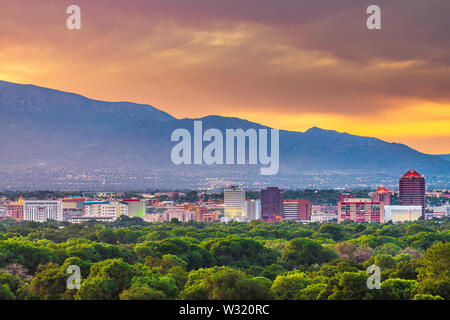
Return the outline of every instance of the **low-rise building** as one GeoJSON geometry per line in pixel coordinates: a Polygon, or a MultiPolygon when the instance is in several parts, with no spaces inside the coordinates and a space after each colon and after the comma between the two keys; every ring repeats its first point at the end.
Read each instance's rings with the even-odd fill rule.
{"type": "Polygon", "coordinates": [[[25,200],[23,204],[23,220],[28,221],[44,222],[50,220],[64,221],[63,220],[62,200],[25,200]]]}
{"type": "Polygon", "coordinates": [[[385,221],[387,222],[391,221],[394,223],[409,221],[414,221],[419,219],[422,215],[422,206],[415,206],[395,205],[394,205],[384,207],[385,215],[385,221]]]}

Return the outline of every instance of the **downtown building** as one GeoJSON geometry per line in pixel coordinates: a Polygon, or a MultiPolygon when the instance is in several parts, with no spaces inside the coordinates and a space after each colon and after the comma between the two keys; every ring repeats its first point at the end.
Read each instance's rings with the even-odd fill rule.
{"type": "Polygon", "coordinates": [[[230,219],[237,218],[237,220],[244,219],[246,214],[245,209],[245,191],[241,190],[236,187],[232,187],[229,189],[224,190],[224,214],[226,219],[230,219]]]}
{"type": "Polygon", "coordinates": [[[392,197],[391,193],[388,189],[383,186],[382,186],[379,188],[373,193],[372,198],[374,202],[383,202],[385,206],[391,205],[392,203],[392,197]]]}
{"type": "Polygon", "coordinates": [[[338,203],[338,224],[345,220],[351,220],[357,223],[385,223],[384,214],[384,202],[375,202],[371,199],[367,198],[352,198],[350,199],[344,199],[344,201],[338,203]]]}
{"type": "Polygon", "coordinates": [[[389,205],[384,207],[385,215],[385,222],[400,223],[400,222],[415,221],[419,219],[422,215],[422,206],[416,206],[394,205],[389,205]]]}
{"type": "Polygon", "coordinates": [[[245,206],[247,221],[260,220],[261,218],[261,205],[260,200],[255,200],[251,199],[253,200],[247,200],[245,204],[245,206]]]}
{"type": "Polygon", "coordinates": [[[425,218],[425,211],[426,207],[425,196],[426,185],[424,176],[419,173],[413,169],[411,169],[400,178],[399,183],[399,201],[400,205],[405,206],[422,206],[422,217],[425,218]]]}
{"type": "Polygon", "coordinates": [[[283,220],[283,192],[277,187],[269,187],[266,189],[261,191],[261,218],[265,221],[270,222],[274,222],[283,220]]]}
{"type": "Polygon", "coordinates": [[[23,220],[27,221],[44,222],[50,220],[63,221],[63,217],[62,200],[24,200],[23,205],[23,220]]]}
{"type": "Polygon", "coordinates": [[[310,221],[312,214],[312,205],[311,201],[305,200],[283,200],[283,213],[284,219],[288,220],[305,221],[310,221]]]}

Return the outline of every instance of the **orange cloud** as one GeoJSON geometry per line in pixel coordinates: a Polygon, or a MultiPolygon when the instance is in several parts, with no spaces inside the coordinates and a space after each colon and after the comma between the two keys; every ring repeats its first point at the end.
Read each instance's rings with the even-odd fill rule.
{"type": "Polygon", "coordinates": [[[331,1],[328,6],[315,5],[310,1],[287,0],[282,6],[266,0],[219,1],[214,0],[190,2],[185,0],[111,2],[79,0],[83,19],[81,31],[70,31],[65,28],[65,11],[68,1],[31,1],[27,10],[16,2],[0,0],[3,27],[0,31],[0,80],[28,83],[79,93],[95,99],[153,104],[177,117],[199,117],[212,114],[240,117],[282,129],[302,131],[315,126],[409,144],[423,152],[450,153],[450,88],[449,42],[443,41],[450,31],[442,12],[449,6],[447,1],[432,1],[438,11],[417,22],[418,9],[427,11],[422,2],[415,1],[417,9],[400,6],[412,2],[407,0],[384,4],[384,29],[378,33],[371,33],[364,28],[364,11],[359,1],[331,1]]]}

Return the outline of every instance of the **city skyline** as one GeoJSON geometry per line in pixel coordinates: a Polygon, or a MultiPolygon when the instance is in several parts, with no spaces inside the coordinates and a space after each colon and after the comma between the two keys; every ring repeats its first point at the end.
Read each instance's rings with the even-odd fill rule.
{"type": "Polygon", "coordinates": [[[32,2],[25,11],[18,3],[1,1],[1,17],[5,24],[1,31],[0,80],[28,83],[79,93],[92,98],[113,101],[132,101],[153,105],[179,118],[205,116],[211,114],[239,117],[278,129],[302,131],[314,126],[404,143],[422,152],[436,154],[450,153],[450,98],[448,93],[449,67],[448,27],[446,14],[449,4],[444,1],[433,1],[433,6],[416,1],[381,2],[382,16],[382,30],[370,31],[365,28],[366,7],[356,1],[327,2],[326,6],[302,1],[285,1],[283,6],[272,7],[269,1],[200,1],[188,4],[182,1],[130,1],[126,3],[95,2],[79,0],[82,13],[82,30],[67,30],[65,24],[67,3],[46,1],[32,2]]]}

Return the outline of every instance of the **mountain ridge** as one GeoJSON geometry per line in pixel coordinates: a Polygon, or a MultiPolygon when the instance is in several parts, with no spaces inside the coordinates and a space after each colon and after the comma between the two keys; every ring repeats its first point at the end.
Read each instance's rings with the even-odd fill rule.
{"type": "MultiPolygon", "coordinates": [[[[66,169],[75,168],[94,170],[105,169],[132,170],[143,174],[146,170],[167,168],[174,174],[185,174],[186,167],[177,167],[170,162],[170,152],[175,143],[170,141],[171,132],[178,128],[185,128],[192,132],[194,120],[202,120],[204,131],[208,128],[229,129],[270,128],[241,118],[211,115],[200,118],[188,118],[178,119],[163,111],[149,105],[126,102],[108,102],[90,99],[81,95],[32,85],[23,85],[0,81],[0,138],[0,171],[20,170],[37,166],[66,169]]],[[[450,161],[437,156],[422,153],[403,144],[386,142],[377,138],[360,136],[338,131],[322,129],[314,126],[304,132],[280,130],[280,175],[286,175],[306,171],[313,171],[325,174],[331,171],[365,171],[369,175],[379,171],[396,176],[412,168],[429,175],[450,174],[450,161]]],[[[234,168],[229,177],[241,176],[245,172],[250,172],[253,168],[247,166],[234,168]]],[[[217,168],[203,167],[212,175],[218,175],[217,168]]]]}

